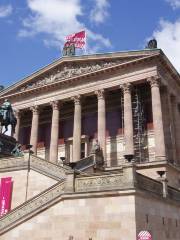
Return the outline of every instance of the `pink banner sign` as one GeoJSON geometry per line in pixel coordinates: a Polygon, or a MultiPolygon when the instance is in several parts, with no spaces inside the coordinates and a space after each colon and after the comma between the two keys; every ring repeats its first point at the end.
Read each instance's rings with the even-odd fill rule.
{"type": "Polygon", "coordinates": [[[1,217],[5,214],[9,212],[11,209],[11,204],[12,190],[13,182],[11,177],[4,177],[6,178],[1,178],[0,189],[0,217],[1,217]]]}

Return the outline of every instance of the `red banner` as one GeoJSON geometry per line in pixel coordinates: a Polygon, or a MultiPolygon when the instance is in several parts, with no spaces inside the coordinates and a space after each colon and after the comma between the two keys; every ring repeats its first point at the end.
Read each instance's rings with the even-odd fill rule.
{"type": "Polygon", "coordinates": [[[1,217],[5,214],[9,212],[11,209],[11,202],[12,192],[12,188],[13,184],[12,179],[11,177],[7,177],[5,178],[1,178],[0,189],[0,217],[1,217]]]}
{"type": "Polygon", "coordinates": [[[73,44],[74,44],[76,48],[83,48],[85,46],[86,40],[86,35],[85,31],[82,31],[80,32],[66,36],[66,41],[65,46],[69,46],[73,44]]]}

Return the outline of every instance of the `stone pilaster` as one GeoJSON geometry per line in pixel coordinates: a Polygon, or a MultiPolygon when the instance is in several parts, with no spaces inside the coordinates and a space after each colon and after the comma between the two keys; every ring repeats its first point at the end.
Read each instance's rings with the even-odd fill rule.
{"type": "Polygon", "coordinates": [[[106,116],[105,101],[105,97],[104,90],[99,90],[94,93],[97,95],[98,103],[98,143],[100,144],[100,148],[102,149],[104,161],[105,165],[109,166],[110,164],[106,162],[106,116]]]}
{"type": "Polygon", "coordinates": [[[131,89],[131,85],[130,83],[126,83],[124,84],[123,84],[119,87],[122,89],[124,96],[124,131],[125,149],[125,155],[134,155],[134,150],[133,133],[133,125],[132,108],[132,104],[131,89]]]}
{"type": "Polygon", "coordinates": [[[16,111],[15,112],[15,116],[17,120],[17,125],[16,123],[15,131],[13,137],[18,141],[19,141],[19,137],[20,123],[20,119],[21,115],[20,117],[20,111],[18,110],[16,111]]]}
{"type": "Polygon", "coordinates": [[[81,156],[81,99],[80,95],[79,95],[72,98],[74,102],[74,120],[73,137],[73,157],[72,161],[75,162],[80,160],[81,156]]]}
{"type": "Polygon", "coordinates": [[[176,157],[175,162],[176,164],[180,164],[180,115],[178,103],[176,97],[172,96],[171,97],[172,105],[173,119],[174,129],[175,135],[174,133],[175,137],[175,141],[176,157]]]}
{"type": "Polygon", "coordinates": [[[36,105],[30,108],[30,109],[32,112],[32,122],[31,131],[30,144],[33,145],[32,149],[35,155],[36,153],[37,155],[37,148],[38,134],[39,118],[39,107],[36,105]]]}
{"type": "Polygon", "coordinates": [[[156,160],[166,160],[165,143],[163,126],[162,109],[161,105],[160,88],[160,79],[157,77],[152,77],[147,79],[150,84],[151,88],[152,104],[153,123],[154,128],[155,142],[155,152],[156,160]]]}
{"type": "Polygon", "coordinates": [[[58,146],[59,130],[59,103],[58,101],[54,101],[49,104],[52,106],[52,117],[51,132],[50,149],[50,154],[49,161],[55,163],[57,162],[58,158],[58,146]]]}

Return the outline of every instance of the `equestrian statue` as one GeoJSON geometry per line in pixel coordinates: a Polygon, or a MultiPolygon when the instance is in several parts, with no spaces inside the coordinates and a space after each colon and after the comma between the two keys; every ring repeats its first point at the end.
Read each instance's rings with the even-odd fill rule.
{"type": "Polygon", "coordinates": [[[7,99],[6,98],[4,102],[0,107],[0,125],[5,127],[5,129],[3,133],[4,135],[8,130],[8,126],[11,125],[12,133],[13,134],[15,133],[15,129],[17,121],[17,120],[14,114],[10,101],[7,99]]]}

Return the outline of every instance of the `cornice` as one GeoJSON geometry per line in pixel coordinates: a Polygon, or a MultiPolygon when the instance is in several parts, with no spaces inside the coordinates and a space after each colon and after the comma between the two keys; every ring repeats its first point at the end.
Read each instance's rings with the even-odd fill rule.
{"type": "Polygon", "coordinates": [[[46,90],[46,91],[57,87],[60,86],[64,86],[62,85],[73,83],[83,79],[85,79],[96,76],[101,74],[108,73],[131,66],[131,65],[135,65],[143,62],[150,61],[156,57],[160,56],[159,55],[159,53],[157,53],[150,56],[149,55],[141,58],[136,59],[122,63],[109,67],[98,70],[93,72],[87,73],[77,76],[65,79],[55,82],[41,86],[35,88],[24,90],[24,91],[11,94],[2,96],[2,98],[0,95],[0,101],[4,99],[5,98],[9,98],[22,96],[27,95],[38,92],[46,90]]]}
{"type": "Polygon", "coordinates": [[[104,60],[108,60],[120,58],[131,57],[136,57],[149,56],[156,55],[160,53],[160,49],[150,50],[145,49],[145,50],[126,51],[122,52],[115,52],[99,54],[85,55],[80,56],[64,57],[61,58],[56,60],[49,64],[36,71],[29,76],[26,77],[22,79],[16,83],[8,87],[3,91],[0,94],[0,96],[5,94],[6,92],[11,90],[22,85],[23,84],[30,81],[31,80],[48,71],[52,70],[60,64],[65,63],[70,63],[75,61],[79,62],[86,61],[92,60],[90,61],[104,60]]]}

